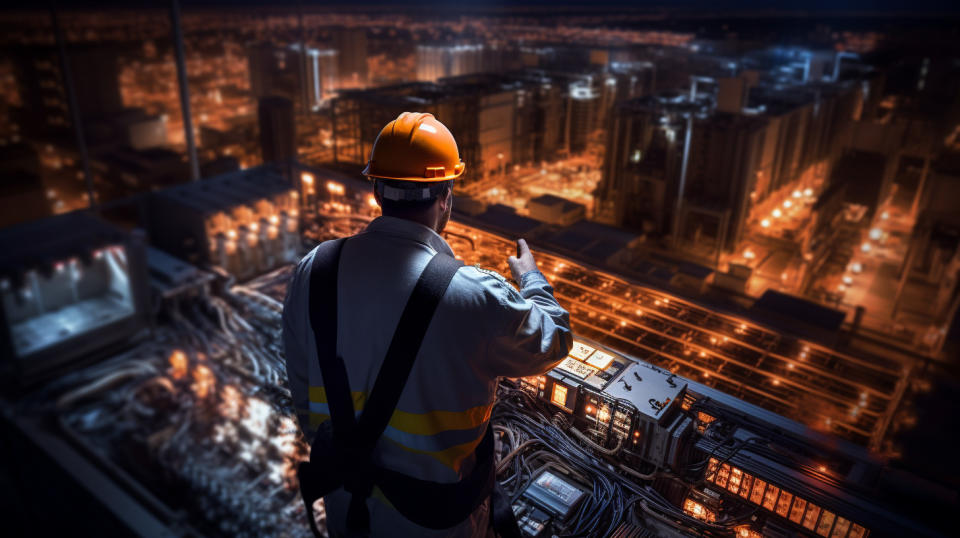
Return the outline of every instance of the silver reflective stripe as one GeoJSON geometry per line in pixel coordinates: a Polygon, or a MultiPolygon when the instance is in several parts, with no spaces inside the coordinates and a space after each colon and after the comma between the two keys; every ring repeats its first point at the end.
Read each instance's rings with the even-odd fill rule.
{"type": "Polygon", "coordinates": [[[386,185],[382,185],[382,195],[385,199],[397,201],[406,200],[423,200],[431,198],[431,190],[428,186],[421,189],[400,189],[386,185]]]}
{"type": "Polygon", "coordinates": [[[382,190],[382,194],[385,199],[394,200],[403,200],[403,190],[392,187],[383,184],[382,190]]]}

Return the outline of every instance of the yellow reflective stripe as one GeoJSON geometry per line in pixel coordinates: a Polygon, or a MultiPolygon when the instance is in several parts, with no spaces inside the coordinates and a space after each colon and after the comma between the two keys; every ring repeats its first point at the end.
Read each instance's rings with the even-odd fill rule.
{"type": "MultiPolygon", "coordinates": [[[[391,427],[404,432],[419,435],[434,435],[443,431],[452,430],[461,430],[477,428],[489,420],[493,405],[481,405],[462,411],[433,411],[425,413],[412,413],[399,410],[395,410],[389,423],[391,427]]],[[[324,387],[309,387],[309,400],[316,403],[327,403],[327,397],[324,387]]],[[[352,395],[355,411],[362,410],[366,397],[366,392],[354,391],[352,395]]]]}
{"type": "Polygon", "coordinates": [[[391,418],[389,425],[398,430],[408,433],[420,435],[434,435],[442,431],[455,430],[463,430],[476,428],[488,421],[493,407],[489,405],[481,405],[462,411],[434,411],[426,413],[411,413],[399,410],[395,411],[391,418]]]}
{"type": "MultiPolygon", "coordinates": [[[[327,397],[325,387],[319,386],[311,386],[309,389],[309,401],[317,403],[327,403],[327,397]]],[[[366,398],[366,392],[358,391],[354,391],[351,393],[355,412],[363,409],[366,398]]]]}
{"type": "Polygon", "coordinates": [[[393,444],[407,451],[430,456],[434,458],[444,465],[459,473],[463,462],[467,457],[474,453],[476,447],[482,439],[482,435],[481,437],[473,441],[453,446],[443,450],[437,451],[426,451],[411,448],[392,440],[393,444]]]}

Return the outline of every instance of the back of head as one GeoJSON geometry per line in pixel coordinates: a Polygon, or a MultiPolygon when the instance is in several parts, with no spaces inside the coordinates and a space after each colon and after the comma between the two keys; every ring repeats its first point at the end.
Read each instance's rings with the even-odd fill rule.
{"type": "Polygon", "coordinates": [[[466,165],[460,160],[457,144],[450,131],[429,113],[404,112],[382,129],[375,142],[368,162],[363,174],[372,179],[384,214],[403,217],[415,216],[429,210],[438,198],[445,197],[452,187],[453,180],[463,174],[466,165]]]}

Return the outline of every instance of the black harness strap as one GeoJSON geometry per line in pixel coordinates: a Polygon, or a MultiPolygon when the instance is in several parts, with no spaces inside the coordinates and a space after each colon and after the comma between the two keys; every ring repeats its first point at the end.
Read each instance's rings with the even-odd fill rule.
{"type": "Polygon", "coordinates": [[[437,253],[428,263],[419,278],[405,306],[372,389],[368,396],[351,444],[349,457],[351,472],[345,479],[345,489],[352,494],[347,516],[347,528],[351,530],[369,530],[369,516],[365,502],[376,480],[370,460],[374,449],[395,410],[436,309],[457,270],[463,265],[459,260],[442,253],[437,253]]]}
{"type": "Polygon", "coordinates": [[[337,281],[340,253],[345,239],[338,239],[321,245],[315,252],[310,274],[310,315],[331,418],[329,426],[322,424],[313,443],[310,462],[300,463],[298,475],[312,530],[316,533],[312,503],[341,485],[352,495],[347,516],[347,528],[351,531],[369,531],[369,515],[365,502],[375,485],[379,485],[390,502],[406,517],[415,523],[430,528],[448,528],[462,521],[477,508],[493,486],[493,438],[489,427],[474,453],[477,461],[474,471],[458,483],[444,484],[422,480],[376,466],[372,463],[372,454],[396,407],[434,313],[461,262],[445,254],[435,254],[421,274],[403,312],[360,418],[356,419],[344,361],[336,354],[337,300],[337,281]]]}
{"type": "Polygon", "coordinates": [[[338,294],[337,286],[340,255],[346,238],[342,238],[322,243],[316,250],[311,266],[309,296],[309,311],[311,324],[314,329],[315,343],[335,437],[342,441],[350,438],[356,426],[355,413],[344,362],[338,357],[336,331],[330,339],[323,328],[337,327],[338,294]]]}

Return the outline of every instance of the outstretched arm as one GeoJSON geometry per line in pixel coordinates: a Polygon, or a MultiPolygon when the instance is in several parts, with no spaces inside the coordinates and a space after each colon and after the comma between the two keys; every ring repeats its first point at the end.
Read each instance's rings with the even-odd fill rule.
{"type": "Polygon", "coordinates": [[[521,239],[517,241],[517,256],[512,256],[507,260],[514,278],[519,285],[519,292],[507,283],[498,280],[494,283],[497,300],[496,309],[490,319],[490,336],[487,359],[493,373],[498,376],[517,377],[541,374],[553,367],[565,357],[572,346],[573,336],[570,329],[569,314],[554,298],[553,289],[538,268],[525,240],[521,239]]]}

